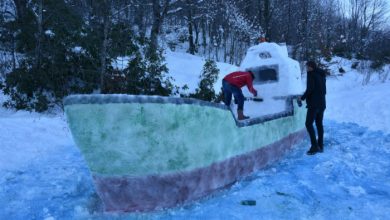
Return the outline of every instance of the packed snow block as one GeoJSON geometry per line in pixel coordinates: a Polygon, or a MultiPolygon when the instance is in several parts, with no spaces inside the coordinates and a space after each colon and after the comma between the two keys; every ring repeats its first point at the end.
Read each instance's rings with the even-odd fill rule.
{"type": "MultiPolygon", "coordinates": [[[[249,48],[240,66],[241,69],[246,70],[250,70],[255,74],[254,86],[260,93],[264,97],[274,97],[303,94],[303,89],[301,83],[301,72],[299,62],[288,57],[287,47],[284,45],[280,45],[273,43],[264,42],[249,48]]],[[[244,95],[250,95],[246,90],[244,95]]]]}
{"type": "Polygon", "coordinates": [[[245,121],[236,121],[231,111],[224,105],[192,99],[152,96],[110,95],[78,95],[67,97],[64,101],[67,118],[74,140],[84,156],[93,176],[97,191],[108,211],[146,211],[175,206],[204,196],[220,188],[225,187],[256,170],[261,168],[280,157],[294,144],[302,139],[305,114],[304,109],[297,106],[293,96],[286,98],[286,111],[245,121]]]}

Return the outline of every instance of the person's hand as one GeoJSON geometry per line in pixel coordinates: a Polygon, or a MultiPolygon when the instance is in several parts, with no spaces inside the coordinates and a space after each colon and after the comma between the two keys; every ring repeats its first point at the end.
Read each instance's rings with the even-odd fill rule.
{"type": "Polygon", "coordinates": [[[302,106],[302,102],[301,97],[298,97],[297,99],[297,103],[300,108],[302,106]]]}
{"type": "Polygon", "coordinates": [[[258,94],[256,90],[254,91],[254,95],[256,98],[258,94]]]}

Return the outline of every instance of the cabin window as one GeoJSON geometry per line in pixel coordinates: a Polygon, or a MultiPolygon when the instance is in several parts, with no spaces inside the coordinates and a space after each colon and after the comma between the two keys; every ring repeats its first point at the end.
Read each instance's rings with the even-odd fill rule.
{"type": "Polygon", "coordinates": [[[266,51],[262,52],[260,52],[259,55],[260,58],[263,59],[267,59],[272,57],[270,53],[266,51]]]}
{"type": "Polygon", "coordinates": [[[276,82],[279,80],[279,70],[278,66],[274,65],[270,66],[262,66],[250,69],[254,74],[255,75],[254,84],[260,84],[276,82]]]}

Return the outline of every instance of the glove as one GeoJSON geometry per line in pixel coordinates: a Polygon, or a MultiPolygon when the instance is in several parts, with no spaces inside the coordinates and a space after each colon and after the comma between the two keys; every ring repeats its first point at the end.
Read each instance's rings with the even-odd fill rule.
{"type": "Polygon", "coordinates": [[[297,102],[298,106],[301,107],[302,106],[302,102],[301,97],[298,97],[297,102]]]}

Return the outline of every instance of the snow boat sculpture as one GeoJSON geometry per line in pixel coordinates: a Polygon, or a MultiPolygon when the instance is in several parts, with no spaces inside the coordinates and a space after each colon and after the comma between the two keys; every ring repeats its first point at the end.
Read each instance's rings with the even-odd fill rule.
{"type": "MultiPolygon", "coordinates": [[[[244,121],[237,121],[229,108],[224,105],[192,99],[152,96],[114,95],[75,95],[67,97],[64,101],[67,118],[75,141],[90,168],[97,191],[103,202],[106,211],[147,211],[176,206],[205,196],[218,189],[223,188],[278,159],[290,148],[302,139],[305,113],[303,108],[299,108],[294,100],[294,88],[287,84],[276,92],[279,99],[285,99],[286,109],[277,113],[244,121]]],[[[281,72],[285,65],[299,65],[294,61],[288,58],[286,54],[273,61],[269,56],[280,56],[280,46],[266,43],[249,49],[247,56],[257,56],[250,60],[251,66],[244,59],[245,68],[252,68],[258,77],[267,69],[272,68],[269,74],[277,73],[276,79],[269,83],[257,81],[256,86],[271,86],[289,77],[282,74],[292,74],[293,70],[281,72]],[[263,58],[258,55],[265,52],[269,53],[263,58]]]]}

